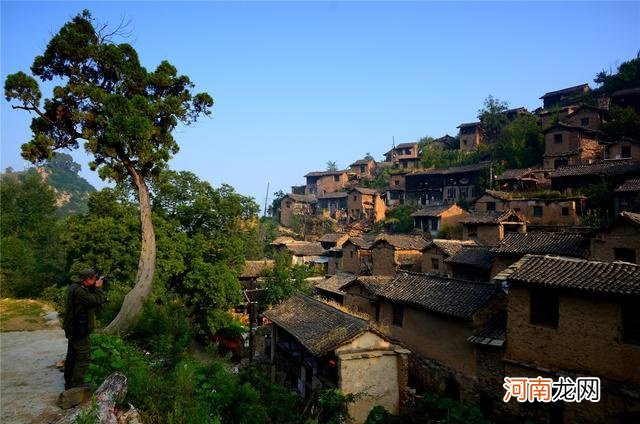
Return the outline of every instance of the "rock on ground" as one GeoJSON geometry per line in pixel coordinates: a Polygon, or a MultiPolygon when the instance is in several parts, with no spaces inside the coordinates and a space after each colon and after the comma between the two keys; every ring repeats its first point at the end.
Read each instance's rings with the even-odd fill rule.
{"type": "Polygon", "coordinates": [[[59,327],[54,329],[33,331],[0,333],[0,422],[20,424],[25,423],[31,423],[43,414],[51,413],[55,414],[61,411],[56,405],[59,393],[64,390],[64,380],[63,373],[56,368],[56,363],[65,357],[67,344],[63,331],[59,327]]]}

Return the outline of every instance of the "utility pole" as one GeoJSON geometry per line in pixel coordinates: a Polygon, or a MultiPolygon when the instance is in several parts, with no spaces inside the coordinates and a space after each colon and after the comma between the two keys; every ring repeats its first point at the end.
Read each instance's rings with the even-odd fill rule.
{"type": "Polygon", "coordinates": [[[268,198],[269,190],[269,185],[270,183],[268,182],[265,196],[265,200],[263,212],[263,218],[266,217],[267,207],[268,198]]]}

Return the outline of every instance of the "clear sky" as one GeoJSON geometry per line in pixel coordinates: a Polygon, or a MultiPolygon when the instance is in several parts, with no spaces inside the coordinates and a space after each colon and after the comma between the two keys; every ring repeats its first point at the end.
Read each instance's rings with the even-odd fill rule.
{"type": "MultiPolygon", "coordinates": [[[[196,84],[195,92],[206,91],[214,97],[213,115],[189,127],[179,127],[175,134],[181,149],[170,163],[171,169],[191,171],[216,186],[224,182],[263,204],[268,181],[271,196],[277,190],[289,191],[291,185],[303,184],[306,172],[325,169],[330,159],[342,169],[369,152],[378,160],[390,147],[394,136],[396,143],[415,141],[424,136],[456,135],[458,123],[473,121],[488,94],[509,102],[512,107],[525,106],[531,111],[542,105],[539,97],[546,92],[593,81],[595,74],[636,56],[640,48],[640,2],[584,2],[446,2],[126,2],[1,2],[1,78],[20,70],[27,72],[35,56],[42,53],[52,34],[81,9],[89,8],[97,21],[116,24],[123,19],[131,21],[129,43],[136,47],[143,65],[153,70],[161,60],[167,59],[196,84]]],[[[21,144],[30,138],[28,113],[14,110],[3,99],[1,109],[1,167],[19,170],[26,166],[19,153],[21,144]]],[[[106,186],[88,167],[89,158],[82,152],[72,154],[83,167],[82,176],[98,188],[106,186]]]]}

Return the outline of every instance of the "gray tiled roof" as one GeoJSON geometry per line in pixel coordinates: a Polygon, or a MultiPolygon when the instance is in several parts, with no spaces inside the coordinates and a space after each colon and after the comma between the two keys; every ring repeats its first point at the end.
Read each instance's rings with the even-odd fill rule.
{"type": "Polygon", "coordinates": [[[629,173],[640,173],[640,162],[636,162],[627,160],[613,160],[609,161],[602,161],[597,163],[591,164],[578,165],[561,167],[550,173],[550,178],[571,177],[589,175],[623,175],[629,173]]]}
{"type": "Polygon", "coordinates": [[[378,192],[374,189],[361,187],[355,187],[349,191],[349,193],[352,191],[356,191],[362,194],[373,195],[377,193],[378,192]]]}
{"type": "Polygon", "coordinates": [[[437,239],[433,239],[431,243],[424,249],[426,249],[432,245],[436,246],[440,249],[448,256],[454,255],[459,251],[465,246],[471,246],[476,245],[476,242],[472,240],[459,240],[437,239]]]}
{"type": "Polygon", "coordinates": [[[287,196],[296,202],[303,203],[313,203],[317,202],[317,199],[315,195],[307,195],[293,194],[289,193],[291,194],[287,194],[287,196]]]}
{"type": "Polygon", "coordinates": [[[620,218],[628,221],[636,225],[640,225],[640,213],[635,213],[624,211],[619,214],[620,218]]]}
{"type": "Polygon", "coordinates": [[[422,208],[411,214],[412,217],[437,217],[451,208],[456,205],[436,205],[432,206],[426,206],[422,208]]]}
{"type": "Polygon", "coordinates": [[[627,180],[622,184],[615,189],[615,192],[636,192],[640,191],[640,178],[633,178],[627,180]]]}
{"type": "MultiPolygon", "coordinates": [[[[348,242],[350,242],[359,248],[364,249],[370,249],[376,240],[378,236],[370,234],[363,234],[360,236],[353,236],[349,238],[348,242]]],[[[342,245],[344,246],[347,242],[342,245]]]]}
{"type": "Polygon", "coordinates": [[[485,192],[485,193],[497,199],[502,200],[509,201],[507,200],[512,200],[512,194],[508,192],[492,190],[488,189],[485,192]]]}
{"type": "Polygon", "coordinates": [[[486,324],[479,329],[471,336],[467,340],[473,343],[482,345],[499,347],[503,346],[506,338],[506,333],[507,315],[506,311],[499,311],[488,320],[486,324]]]}
{"type": "Polygon", "coordinates": [[[524,175],[533,171],[541,171],[538,169],[528,168],[526,169],[508,169],[504,171],[495,179],[499,181],[502,180],[507,180],[520,178],[524,175]]]}
{"type": "Polygon", "coordinates": [[[245,261],[244,268],[240,276],[242,278],[256,278],[260,276],[263,271],[274,268],[275,262],[274,260],[263,259],[265,260],[249,261],[245,261]]]}
{"type": "Polygon", "coordinates": [[[343,198],[345,198],[348,196],[347,192],[329,192],[331,193],[326,193],[318,196],[318,200],[323,199],[343,198]]]}
{"type": "Polygon", "coordinates": [[[506,211],[498,211],[476,212],[468,216],[462,218],[458,221],[463,224],[495,224],[507,221],[511,218],[517,218],[518,223],[523,220],[512,210],[508,210],[506,211]]]}
{"type": "Polygon", "coordinates": [[[492,251],[498,254],[543,254],[558,255],[576,257],[587,257],[589,248],[589,239],[582,235],[578,234],[555,232],[531,232],[527,233],[508,233],[505,237],[492,251]]]}
{"type": "Polygon", "coordinates": [[[360,159],[349,165],[351,166],[366,165],[370,163],[371,162],[376,162],[372,159],[360,159]]]}
{"type": "Polygon", "coordinates": [[[502,273],[509,282],[541,287],[568,289],[593,293],[624,295],[640,295],[640,265],[622,262],[609,262],[589,261],[581,259],[549,256],[531,255],[526,255],[502,273]]]}
{"type": "Polygon", "coordinates": [[[497,255],[491,251],[491,247],[487,246],[464,246],[455,254],[446,259],[445,262],[457,265],[466,265],[482,269],[490,269],[497,255]]]}
{"type": "Polygon", "coordinates": [[[497,293],[497,288],[494,284],[467,281],[426,274],[410,273],[402,273],[388,283],[374,287],[374,294],[380,297],[391,301],[405,304],[437,313],[461,319],[468,320],[497,293]]]}
{"type": "Polygon", "coordinates": [[[408,176],[421,175],[445,175],[468,172],[477,171],[488,167],[490,163],[488,162],[482,162],[477,164],[465,165],[455,167],[441,168],[432,169],[424,171],[419,171],[408,174],[408,176]]]}
{"type": "Polygon", "coordinates": [[[585,86],[588,87],[588,84],[584,83],[586,84],[581,84],[579,85],[566,88],[550,92],[545,93],[540,99],[544,99],[546,97],[562,94],[577,92],[582,93],[585,86]]]}
{"type": "Polygon", "coordinates": [[[361,284],[370,291],[373,292],[377,287],[388,283],[395,278],[392,276],[387,276],[377,275],[367,276],[359,275],[355,280],[345,284],[341,287],[341,291],[355,284],[361,284]]]}
{"type": "Polygon", "coordinates": [[[348,234],[344,233],[326,233],[317,240],[320,242],[329,242],[334,243],[332,242],[337,242],[344,237],[348,237],[348,234]]]}
{"type": "Polygon", "coordinates": [[[348,170],[339,170],[335,171],[315,171],[307,173],[304,177],[320,177],[327,176],[340,175],[348,172],[346,171],[348,170]]]}
{"type": "Polygon", "coordinates": [[[286,301],[265,312],[264,316],[291,334],[314,355],[319,356],[325,355],[369,330],[369,325],[365,320],[346,313],[322,302],[302,294],[297,294],[286,301]]]}
{"type": "Polygon", "coordinates": [[[316,288],[329,292],[337,294],[344,295],[344,292],[340,290],[341,287],[350,282],[355,280],[356,276],[352,274],[337,274],[323,280],[316,284],[316,288]]]}
{"type": "Polygon", "coordinates": [[[293,254],[299,256],[320,256],[326,254],[326,251],[319,242],[314,242],[297,241],[288,243],[284,246],[293,254]]]}
{"type": "Polygon", "coordinates": [[[384,242],[386,242],[394,248],[394,250],[421,250],[429,243],[422,236],[418,235],[414,236],[410,235],[399,235],[381,234],[376,240],[373,244],[372,247],[384,242]]]}

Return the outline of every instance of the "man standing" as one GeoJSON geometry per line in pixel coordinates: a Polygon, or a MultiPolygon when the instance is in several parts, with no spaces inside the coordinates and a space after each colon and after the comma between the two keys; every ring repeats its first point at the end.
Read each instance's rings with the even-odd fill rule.
{"type": "Polygon", "coordinates": [[[90,364],[90,334],[95,327],[95,309],[105,301],[102,289],[103,282],[102,278],[98,279],[94,270],[86,269],[79,272],[68,289],[64,322],[64,329],[68,342],[68,349],[64,368],[65,390],[84,385],[84,376],[90,364]]]}

